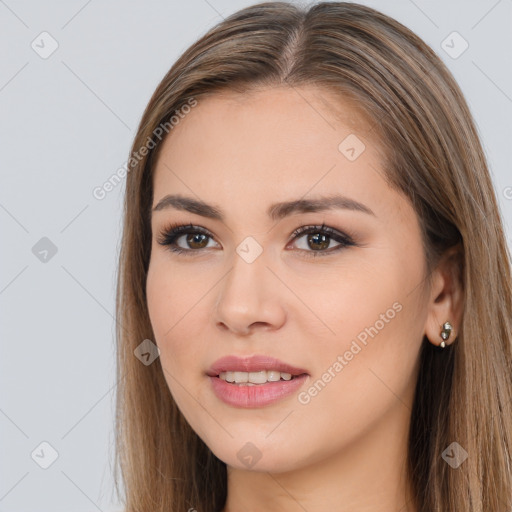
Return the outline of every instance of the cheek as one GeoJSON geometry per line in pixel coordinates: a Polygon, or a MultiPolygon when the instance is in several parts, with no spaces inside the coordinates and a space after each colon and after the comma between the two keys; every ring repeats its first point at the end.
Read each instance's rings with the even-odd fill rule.
{"type": "Polygon", "coordinates": [[[328,408],[334,403],[339,405],[332,412],[333,421],[348,426],[347,432],[356,431],[371,422],[395,403],[410,400],[415,380],[425,314],[425,305],[421,296],[422,267],[405,263],[400,257],[390,253],[388,257],[383,253],[370,264],[360,263],[352,274],[347,273],[332,283],[332,296],[338,298],[330,303],[324,299],[324,320],[336,334],[320,337],[317,341],[322,347],[317,353],[316,380],[306,391],[303,402],[315,403],[314,408],[328,408]],[[344,416],[348,410],[352,413],[349,417],[344,416]]]}
{"type": "Polygon", "coordinates": [[[173,373],[184,367],[182,359],[195,349],[191,345],[192,340],[197,339],[194,330],[198,328],[198,323],[188,321],[198,300],[198,292],[191,282],[184,279],[183,274],[170,267],[169,262],[158,255],[150,263],[147,279],[146,291],[149,316],[155,337],[155,341],[161,352],[160,356],[164,367],[173,373]]]}
{"type": "Polygon", "coordinates": [[[423,270],[421,265],[411,265],[410,261],[422,261],[414,258],[409,260],[385,247],[371,252],[367,250],[364,258],[357,258],[357,264],[340,267],[335,271],[316,276],[315,280],[303,280],[296,292],[309,299],[307,303],[322,323],[311,315],[296,315],[301,331],[308,334],[301,349],[304,353],[315,354],[311,359],[311,366],[315,372],[315,378],[322,380],[304,399],[313,398],[324,407],[341,400],[348,409],[357,408],[363,396],[374,409],[385,396],[393,396],[390,390],[405,391],[414,377],[422,336],[425,313],[425,305],[420,295],[423,270]]]}
{"type": "Polygon", "coordinates": [[[302,298],[303,305],[297,304],[294,318],[301,324],[302,328],[311,331],[315,329],[317,342],[322,344],[326,350],[330,346],[336,350],[342,348],[353,339],[358,338],[363,344],[377,329],[379,339],[385,331],[393,331],[403,324],[404,311],[408,310],[418,300],[414,293],[410,293],[421,279],[422,274],[421,267],[405,264],[388,248],[383,247],[354,253],[346,257],[341,265],[321,268],[305,268],[299,273],[296,268],[284,280],[291,282],[297,295],[302,298]]]}
{"type": "Polygon", "coordinates": [[[196,345],[205,336],[198,332],[201,322],[197,322],[198,302],[201,294],[189,279],[183,274],[171,268],[168,261],[158,255],[151,262],[148,272],[146,290],[148,309],[149,315],[155,338],[155,342],[160,351],[160,361],[169,390],[179,409],[192,424],[197,424],[197,402],[191,397],[197,394],[195,377],[198,373],[197,356],[203,349],[196,345]]]}

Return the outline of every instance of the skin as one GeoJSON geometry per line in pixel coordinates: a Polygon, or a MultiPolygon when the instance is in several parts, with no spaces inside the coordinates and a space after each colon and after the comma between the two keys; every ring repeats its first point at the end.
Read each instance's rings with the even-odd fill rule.
{"type": "MultiPolygon", "coordinates": [[[[202,99],[165,140],[154,171],[154,207],[166,194],[180,194],[215,205],[225,213],[224,222],[170,207],[152,213],[152,251],[147,280],[147,296],[150,318],[169,390],[191,427],[228,467],[228,498],[223,512],[256,511],[347,511],[416,512],[407,495],[409,483],[405,469],[406,444],[423,335],[439,346],[441,324],[449,319],[454,327],[449,343],[455,338],[460,314],[460,292],[445,259],[434,270],[429,287],[418,218],[408,199],[389,187],[383,179],[379,147],[365,135],[364,124],[350,105],[324,91],[310,87],[296,88],[281,87],[255,91],[243,95],[233,92],[202,99]],[[307,370],[310,378],[298,392],[311,388],[366,327],[372,326],[397,302],[401,307],[350,361],[306,404],[298,402],[298,393],[271,405],[250,409],[233,407],[219,400],[211,389],[206,372],[214,361],[225,355],[267,354],[307,370]],[[367,206],[375,214],[339,209],[295,214],[275,222],[265,215],[270,203],[329,195],[336,191],[367,206]],[[315,257],[306,257],[316,251],[307,234],[293,240],[292,233],[297,227],[323,224],[353,235],[356,245],[315,257]],[[170,222],[203,226],[212,234],[205,248],[193,248],[183,235],[176,243],[196,254],[175,254],[157,240],[170,222]],[[367,148],[352,162],[337,149],[341,141],[354,132],[367,148]],[[235,248],[249,235],[256,239],[264,251],[250,264],[238,255],[235,248]],[[249,441],[262,457],[249,469],[236,454],[249,441]]],[[[327,250],[340,246],[333,238],[327,250]]]]}

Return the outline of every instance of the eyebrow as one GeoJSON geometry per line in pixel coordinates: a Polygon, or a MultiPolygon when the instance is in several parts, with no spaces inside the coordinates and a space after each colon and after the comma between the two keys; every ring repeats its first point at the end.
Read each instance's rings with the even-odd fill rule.
{"type": "MultiPolygon", "coordinates": [[[[270,206],[267,210],[267,214],[272,220],[277,221],[293,214],[300,213],[316,212],[337,209],[343,209],[362,212],[371,215],[376,216],[374,212],[367,206],[350,198],[340,195],[332,195],[310,199],[302,199],[276,203],[270,206]]],[[[221,209],[217,206],[211,205],[196,199],[175,194],[177,195],[167,195],[160,200],[152,210],[154,212],[172,208],[179,210],[185,211],[215,220],[224,221],[225,217],[221,209]]]]}

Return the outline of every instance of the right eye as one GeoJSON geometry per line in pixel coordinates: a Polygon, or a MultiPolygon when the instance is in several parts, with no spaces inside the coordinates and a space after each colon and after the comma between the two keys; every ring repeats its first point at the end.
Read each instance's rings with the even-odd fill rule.
{"type": "Polygon", "coordinates": [[[158,240],[159,245],[165,246],[171,251],[175,253],[191,255],[200,251],[208,248],[208,239],[212,239],[211,233],[204,228],[190,224],[186,225],[180,224],[172,224],[161,231],[158,240]],[[188,247],[183,247],[177,243],[181,238],[188,247]]]}

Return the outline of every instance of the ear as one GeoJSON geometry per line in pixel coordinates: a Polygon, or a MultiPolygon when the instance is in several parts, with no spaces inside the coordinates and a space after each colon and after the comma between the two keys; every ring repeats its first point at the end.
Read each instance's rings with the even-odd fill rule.
{"type": "Polygon", "coordinates": [[[449,337],[445,342],[449,346],[457,337],[462,319],[464,297],[463,288],[463,255],[462,248],[459,244],[448,249],[441,258],[431,277],[431,289],[427,304],[428,314],[425,326],[425,334],[433,345],[439,346],[442,341],[441,332],[444,322],[449,321],[453,328],[449,337]]]}

